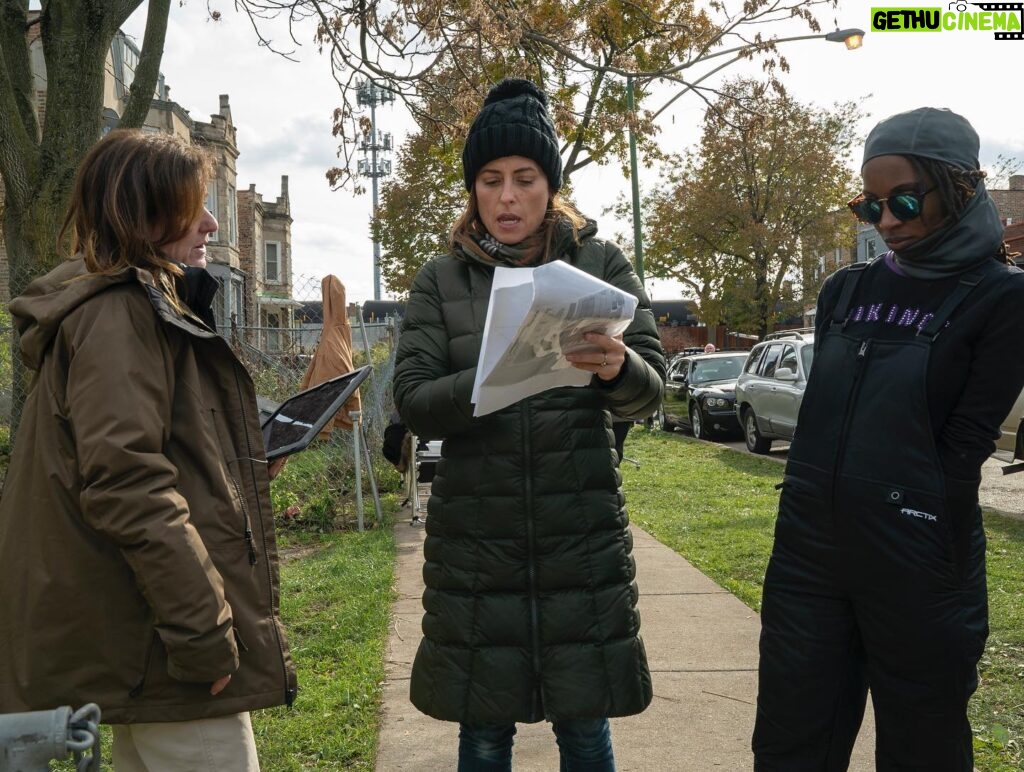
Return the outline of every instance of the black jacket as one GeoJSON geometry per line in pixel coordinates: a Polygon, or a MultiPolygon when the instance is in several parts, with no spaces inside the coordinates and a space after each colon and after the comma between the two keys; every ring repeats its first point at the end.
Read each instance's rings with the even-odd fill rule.
{"type": "Polygon", "coordinates": [[[425,551],[424,637],[413,667],[411,697],[417,708],[439,719],[479,723],[609,717],[639,713],[651,701],[651,682],[639,629],[634,563],[612,432],[612,417],[643,418],[657,410],[663,388],[665,363],[649,302],[630,264],[616,246],[592,237],[592,227],[579,249],[569,249],[565,257],[577,267],[637,296],[641,302],[624,339],[628,348],[624,372],[614,383],[548,390],[490,415],[473,418],[470,400],[494,268],[449,254],[426,263],[414,282],[400,339],[394,384],[396,405],[416,435],[445,439],[429,502],[425,551]]]}

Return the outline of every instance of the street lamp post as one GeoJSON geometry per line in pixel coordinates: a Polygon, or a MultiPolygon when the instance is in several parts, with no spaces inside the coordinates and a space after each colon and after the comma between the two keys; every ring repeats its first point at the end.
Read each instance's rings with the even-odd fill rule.
{"type": "MultiPolygon", "coordinates": [[[[626,76],[627,108],[630,114],[629,141],[632,197],[632,215],[633,219],[635,270],[642,285],[645,279],[641,222],[637,151],[635,131],[635,102],[632,76],[626,76]]],[[[856,28],[838,29],[824,34],[798,36],[771,41],[775,43],[814,39],[823,39],[830,42],[842,42],[850,50],[862,47],[864,31],[856,28]]],[[[763,48],[763,45],[746,45],[710,54],[706,59],[729,54],[737,54],[736,58],[713,70],[704,78],[741,58],[740,53],[755,48],[763,48]]],[[[670,102],[688,90],[689,86],[680,91],[670,102]]]]}

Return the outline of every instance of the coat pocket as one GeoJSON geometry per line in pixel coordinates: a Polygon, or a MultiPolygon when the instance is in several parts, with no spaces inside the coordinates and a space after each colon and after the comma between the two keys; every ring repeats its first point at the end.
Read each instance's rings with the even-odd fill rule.
{"type": "Polygon", "coordinates": [[[943,498],[937,495],[894,485],[882,485],[872,488],[876,503],[868,510],[877,513],[870,520],[864,538],[875,545],[886,566],[899,574],[914,573],[945,584],[957,582],[956,560],[952,527],[943,498]]]}

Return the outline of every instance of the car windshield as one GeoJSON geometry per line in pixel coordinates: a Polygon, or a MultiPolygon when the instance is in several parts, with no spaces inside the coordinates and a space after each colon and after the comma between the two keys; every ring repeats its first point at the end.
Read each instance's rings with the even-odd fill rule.
{"type": "Polygon", "coordinates": [[[813,345],[805,345],[801,350],[801,358],[804,369],[805,377],[809,377],[813,360],[814,349],[813,345]]]}
{"type": "Polygon", "coordinates": [[[694,362],[691,382],[695,384],[738,378],[743,366],[744,357],[738,355],[737,357],[719,358],[700,360],[694,362]]]}

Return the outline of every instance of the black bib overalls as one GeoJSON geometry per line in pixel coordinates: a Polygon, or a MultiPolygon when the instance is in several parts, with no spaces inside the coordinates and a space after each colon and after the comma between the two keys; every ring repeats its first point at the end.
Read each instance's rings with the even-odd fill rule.
{"type": "Polygon", "coordinates": [[[984,558],[985,540],[979,508],[951,516],[928,408],[926,382],[930,352],[952,312],[988,272],[983,268],[964,277],[921,332],[908,341],[849,334],[844,324],[862,270],[855,266],[848,274],[831,323],[818,345],[783,483],[773,551],[764,585],[757,721],[754,734],[755,770],[795,771],[846,770],[870,686],[877,727],[877,770],[971,771],[971,735],[965,705],[978,684],[976,668],[988,633],[984,558]]]}

